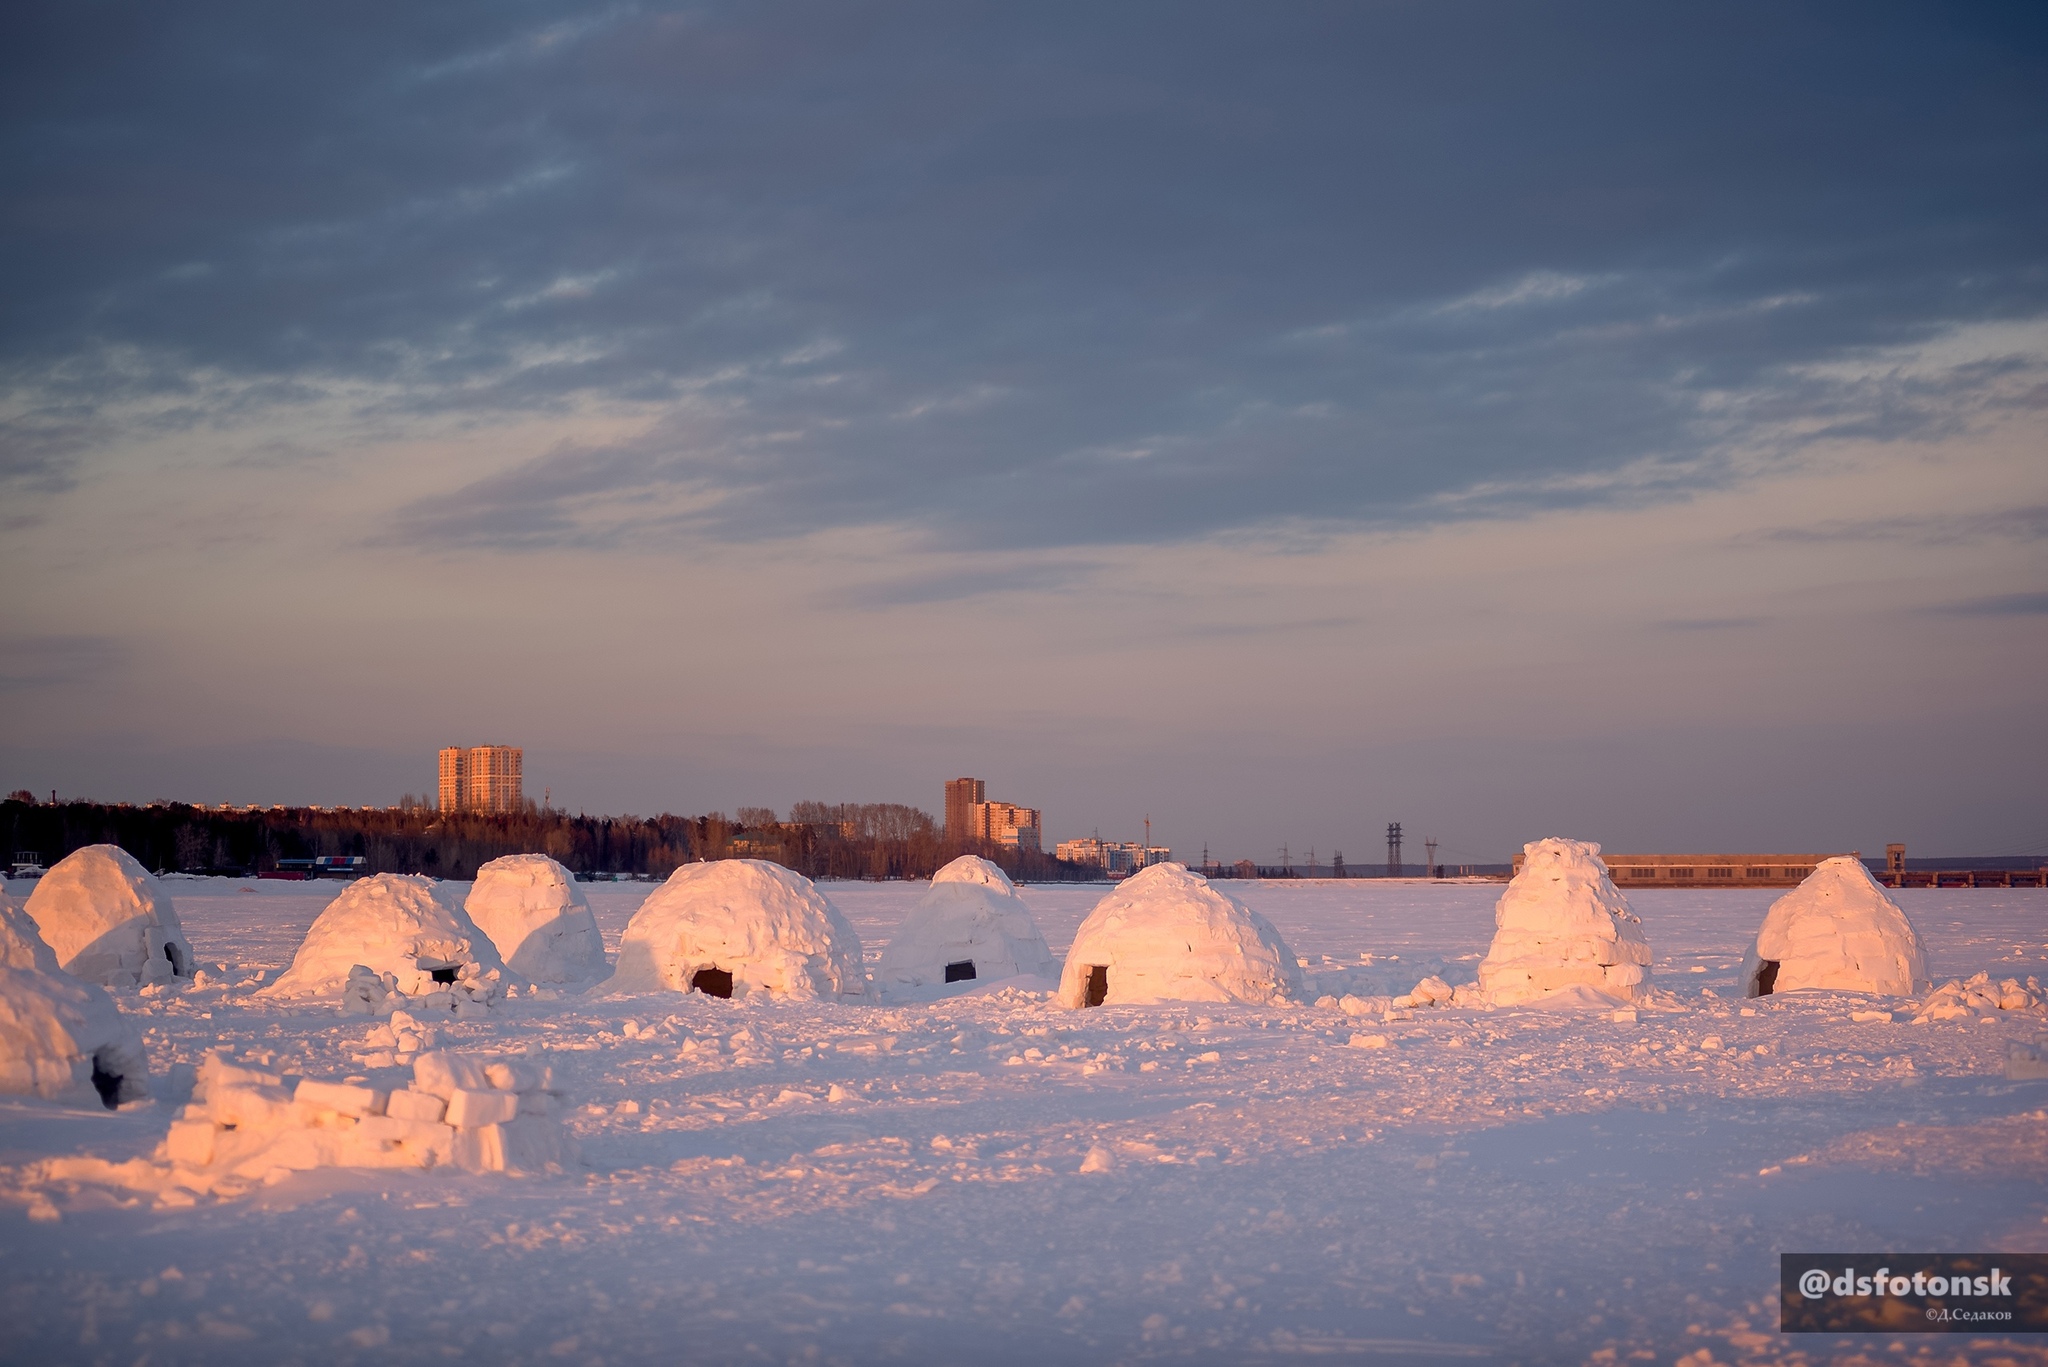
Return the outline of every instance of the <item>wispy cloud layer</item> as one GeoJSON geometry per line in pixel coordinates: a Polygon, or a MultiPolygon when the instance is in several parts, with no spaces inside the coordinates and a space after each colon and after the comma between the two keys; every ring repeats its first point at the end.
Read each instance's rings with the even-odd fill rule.
{"type": "Polygon", "coordinates": [[[1354,521],[1487,513],[1490,489],[1553,500],[1629,498],[1728,478],[1728,454],[1786,434],[1906,438],[2044,394],[2042,348],[1877,374],[1857,358],[2048,308],[2048,151],[2038,24],[1918,11],[1848,28],[1766,7],[1701,16],[1592,5],[1570,13],[1455,4],[1402,11],[1181,6],[1100,14],[856,5],[690,10],[482,4],[333,15],[201,5],[131,13],[132,42],[110,50],[83,13],[40,10],[8,46],[10,166],[1,358],[21,399],[0,472],[30,494],[67,488],[107,402],[189,391],[193,420],[229,424],[270,396],[358,392],[365,418],[451,412],[488,420],[593,400],[653,410],[645,436],[620,447],[566,449],[406,507],[394,534],[510,550],[665,537],[749,538],[876,521],[923,528],[936,545],[1147,543],[1307,516],[1354,521]],[[1782,63],[1807,42],[1831,53],[1823,67],[1782,63]]]}
{"type": "Polygon", "coordinates": [[[2030,6],[1561,3],[977,5],[811,0],[778,6],[368,0],[348,6],[16,5],[0,19],[0,582],[7,583],[0,751],[63,771],[68,756],[243,754],[217,770],[287,771],[238,745],[267,734],[308,754],[421,753],[463,733],[514,738],[644,786],[587,801],[647,810],[846,793],[930,802],[928,776],[1008,763],[1065,822],[1113,792],[1116,822],[1192,802],[1218,814],[1363,813],[1373,789],[1486,804],[1503,851],[1524,819],[1671,811],[1670,772],[1703,822],[1904,803],[1803,741],[1827,731],[1885,775],[1897,744],[1972,761],[1970,794],[1915,788],[1927,821],[1966,830],[2036,784],[2048,466],[2048,23],[2030,6]],[[790,791],[734,790],[772,756],[790,791]]]}

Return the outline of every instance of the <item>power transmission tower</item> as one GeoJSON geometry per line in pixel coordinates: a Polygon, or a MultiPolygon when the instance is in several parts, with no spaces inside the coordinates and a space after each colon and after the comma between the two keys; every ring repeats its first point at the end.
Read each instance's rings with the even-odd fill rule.
{"type": "Polygon", "coordinates": [[[1427,854],[1426,876],[1433,879],[1439,876],[1438,867],[1436,863],[1436,850],[1439,843],[1435,837],[1425,839],[1425,846],[1427,854]]]}
{"type": "Polygon", "coordinates": [[[1403,839],[1401,822],[1393,822],[1387,826],[1387,877],[1401,877],[1403,864],[1402,859],[1402,843],[1403,839]]]}

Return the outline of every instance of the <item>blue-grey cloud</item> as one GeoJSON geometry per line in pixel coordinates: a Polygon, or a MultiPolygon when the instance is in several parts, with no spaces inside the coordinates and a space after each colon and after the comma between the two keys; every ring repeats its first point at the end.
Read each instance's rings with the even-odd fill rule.
{"type": "Polygon", "coordinates": [[[0,45],[0,144],[11,178],[0,212],[0,378],[64,414],[0,455],[0,476],[52,490],[70,477],[78,432],[120,397],[179,395],[199,372],[237,377],[244,406],[344,383],[375,385],[382,414],[551,412],[589,396],[668,411],[632,442],[572,446],[403,509],[392,533],[423,543],[519,549],[628,539],[755,538],[872,521],[923,528],[935,544],[1028,546],[1158,541],[1290,518],[1358,524],[1680,492],[1731,477],[1725,454],[1794,417],[1806,434],[1893,439],[1949,432],[1993,404],[2039,403],[2040,377],[2010,367],[1845,382],[1811,370],[1975,322],[2048,312],[2048,41],[2033,8],[1562,5],[1012,7],[898,4],[617,8],[525,3],[351,6],[346,12],[209,3],[24,8],[0,45]]]}
{"type": "Polygon", "coordinates": [[[1761,625],[1764,619],[1756,617],[1718,617],[1671,619],[1657,623],[1659,629],[1670,631],[1691,632],[1736,630],[1761,625]]]}
{"type": "Polygon", "coordinates": [[[1802,526],[1772,528],[1743,535],[1742,539],[1801,542],[1880,541],[1941,545],[1990,540],[2048,540],[2048,506],[2028,505],[1986,513],[1964,514],[1905,514],[1882,518],[1825,520],[1802,526]]]}
{"type": "Polygon", "coordinates": [[[2048,615],[2048,592],[2016,592],[1982,597],[1948,605],[1936,610],[1951,615],[2004,617],[2009,616],[2037,616],[2048,615]]]}
{"type": "Polygon", "coordinates": [[[1094,565],[1041,562],[1001,568],[953,568],[851,587],[834,596],[834,602],[863,609],[959,602],[1017,592],[1040,593],[1066,590],[1088,582],[1100,567],[1094,565]]]}
{"type": "Polygon", "coordinates": [[[85,634],[44,634],[0,636],[0,693],[21,693],[71,687],[103,678],[126,663],[129,653],[127,642],[110,636],[85,634]]]}

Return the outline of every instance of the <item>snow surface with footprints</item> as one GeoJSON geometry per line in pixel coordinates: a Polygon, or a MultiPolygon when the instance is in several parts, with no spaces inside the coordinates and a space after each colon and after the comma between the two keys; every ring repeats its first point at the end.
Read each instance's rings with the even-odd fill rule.
{"type": "MultiPolygon", "coordinates": [[[[544,1054],[565,1081],[583,1167],[558,1178],[334,1169],[302,1173],[229,1201],[37,1176],[51,1157],[145,1158],[163,1137],[189,1069],[215,1048],[288,1075],[379,1077],[367,1018],[254,998],[254,974],[275,978],[336,886],[177,879],[167,883],[204,975],[196,985],[115,994],[146,1038],[158,1100],[106,1114],[17,1099],[0,1103],[0,1360],[88,1362],[1007,1362],[1355,1360],[1377,1362],[2045,1362],[2041,1338],[1779,1336],[1775,1305],[1779,1250],[2048,1251],[2048,1081],[2008,1081],[2007,1048],[2048,1034],[2041,1011],[1984,1011],[1916,1025],[1907,1001],[1822,992],[1737,1000],[1736,969],[1774,891],[1632,893],[1673,1010],[1612,1013],[1424,1008],[1362,1018],[1325,1007],[1111,1006],[1082,1012],[1000,987],[918,1006],[567,995],[436,1023],[440,1048],[544,1054]]],[[[1316,995],[1397,995],[1428,974],[1468,983],[1487,947],[1501,885],[1364,881],[1230,884],[1289,940],[1316,995]]],[[[2048,894],[2024,889],[1897,892],[1926,940],[1934,980],[2048,976],[2048,894]]],[[[871,968],[923,883],[820,885],[860,932],[871,968]]],[[[1106,887],[1029,885],[1021,890],[1057,955],[1106,887]]],[[[609,951],[650,884],[586,888],[609,951]]]]}

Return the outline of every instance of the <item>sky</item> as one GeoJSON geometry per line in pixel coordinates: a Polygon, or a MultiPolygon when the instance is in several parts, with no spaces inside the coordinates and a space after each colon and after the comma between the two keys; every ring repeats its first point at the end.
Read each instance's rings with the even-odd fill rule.
{"type": "Polygon", "coordinates": [[[1627,850],[2048,852],[2048,20],[2031,5],[1286,4],[270,5],[11,5],[0,44],[0,787],[129,801],[386,803],[429,790],[442,744],[521,744],[530,794],[572,811],[695,813],[803,801],[905,801],[938,812],[949,776],[1043,810],[1047,838],[1152,836],[1187,857],[1382,860],[1390,820],[1452,862],[1503,862],[1523,841],[1564,834],[1627,850]]]}

